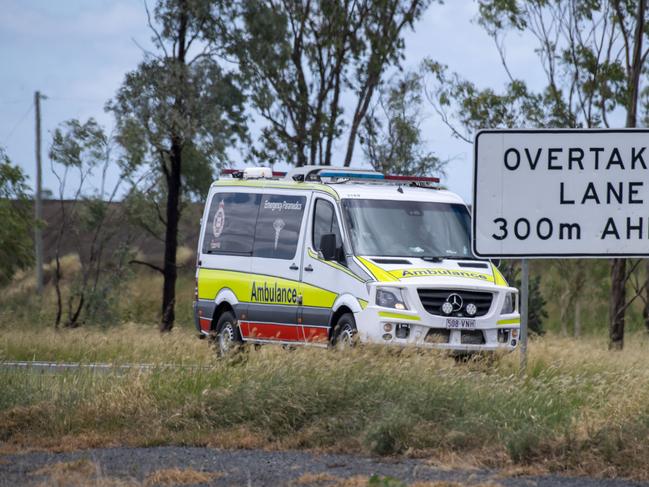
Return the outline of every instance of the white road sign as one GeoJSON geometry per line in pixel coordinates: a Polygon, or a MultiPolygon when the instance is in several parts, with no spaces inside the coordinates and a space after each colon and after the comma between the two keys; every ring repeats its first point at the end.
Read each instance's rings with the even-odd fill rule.
{"type": "Polygon", "coordinates": [[[473,223],[473,244],[476,255],[484,257],[613,257],[649,256],[649,130],[638,129],[612,130],[485,130],[478,133],[475,140],[473,223]]]}

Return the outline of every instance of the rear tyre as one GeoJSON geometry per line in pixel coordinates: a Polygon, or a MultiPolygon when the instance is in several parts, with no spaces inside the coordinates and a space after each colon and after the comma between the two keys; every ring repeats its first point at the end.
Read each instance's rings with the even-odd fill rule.
{"type": "Polygon", "coordinates": [[[353,314],[349,313],[344,313],[338,320],[335,326],[333,344],[337,349],[347,349],[355,347],[358,342],[358,334],[353,314]]]}
{"type": "Polygon", "coordinates": [[[241,337],[239,329],[236,323],[236,319],[233,313],[227,310],[226,312],[222,313],[217,322],[215,342],[217,355],[221,357],[226,357],[237,353],[243,345],[243,341],[241,337]]]}

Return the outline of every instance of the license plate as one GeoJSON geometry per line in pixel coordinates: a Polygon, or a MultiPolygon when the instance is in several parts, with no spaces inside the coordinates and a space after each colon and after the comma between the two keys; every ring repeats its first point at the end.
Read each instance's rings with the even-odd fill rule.
{"type": "Polygon", "coordinates": [[[446,318],[446,329],[476,329],[476,320],[469,318],[446,318]]]}

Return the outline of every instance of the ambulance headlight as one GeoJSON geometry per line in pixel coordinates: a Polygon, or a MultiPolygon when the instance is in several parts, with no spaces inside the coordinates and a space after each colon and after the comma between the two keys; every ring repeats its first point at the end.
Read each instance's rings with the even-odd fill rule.
{"type": "Polygon", "coordinates": [[[377,306],[402,310],[407,309],[404,298],[402,293],[402,289],[391,287],[379,287],[376,291],[376,297],[375,301],[377,306]]]}
{"type": "Polygon", "coordinates": [[[506,293],[505,298],[503,306],[501,310],[501,314],[506,314],[513,313],[515,310],[516,299],[516,295],[513,293],[506,293]]]}

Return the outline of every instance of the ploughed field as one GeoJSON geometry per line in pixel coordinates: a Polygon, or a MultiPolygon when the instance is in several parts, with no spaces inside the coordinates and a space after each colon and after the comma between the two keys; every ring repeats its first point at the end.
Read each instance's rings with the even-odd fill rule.
{"type": "Polygon", "coordinates": [[[6,323],[0,326],[0,360],[30,360],[93,363],[151,363],[147,369],[121,369],[99,373],[86,368],[58,373],[39,373],[0,367],[0,453],[5,455],[32,449],[54,451],[121,446],[134,447],[168,445],[299,450],[334,453],[423,458],[435,465],[527,470],[605,477],[623,476],[647,480],[649,476],[649,362],[646,339],[640,335],[629,336],[624,353],[607,352],[605,341],[592,338],[577,340],[546,336],[531,341],[528,375],[518,377],[518,353],[458,364],[444,353],[365,347],[343,352],[319,349],[288,350],[270,346],[248,350],[230,359],[218,360],[204,340],[196,340],[194,330],[179,328],[164,336],[145,325],[123,325],[103,331],[92,328],[56,331],[35,326],[18,329],[6,323]]]}

